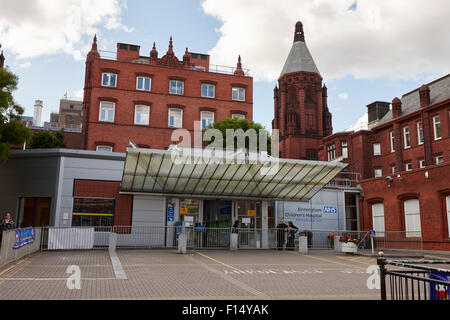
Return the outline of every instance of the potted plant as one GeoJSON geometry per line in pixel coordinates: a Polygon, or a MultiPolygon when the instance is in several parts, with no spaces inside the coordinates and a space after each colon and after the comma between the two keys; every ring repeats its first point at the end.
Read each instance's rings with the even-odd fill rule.
{"type": "Polygon", "coordinates": [[[357,239],[349,237],[340,237],[339,242],[340,240],[341,244],[342,252],[349,253],[357,253],[357,251],[358,245],[360,241],[357,239]]]}

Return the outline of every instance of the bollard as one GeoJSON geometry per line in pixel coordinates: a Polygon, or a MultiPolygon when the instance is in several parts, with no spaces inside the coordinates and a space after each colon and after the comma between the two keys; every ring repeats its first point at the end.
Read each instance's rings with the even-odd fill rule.
{"type": "Polygon", "coordinates": [[[185,254],[186,252],[186,248],[187,244],[186,239],[186,235],[185,233],[181,233],[179,236],[178,241],[178,253],[185,254]]]}
{"type": "Polygon", "coordinates": [[[117,242],[117,233],[111,232],[109,235],[109,251],[114,251],[116,250],[117,242]]]}
{"type": "Polygon", "coordinates": [[[384,256],[384,252],[379,251],[381,252],[378,253],[377,264],[379,266],[380,282],[380,286],[381,300],[385,301],[386,299],[387,301],[386,288],[386,267],[385,269],[386,264],[386,260],[384,256]]]}
{"type": "Polygon", "coordinates": [[[334,250],[337,252],[342,252],[341,243],[339,240],[340,238],[340,236],[335,236],[334,239],[334,250]]]}
{"type": "Polygon", "coordinates": [[[299,239],[299,252],[303,254],[308,254],[308,238],[305,236],[300,236],[299,239]]]}
{"type": "Polygon", "coordinates": [[[230,247],[231,248],[229,249],[234,251],[238,249],[238,233],[231,233],[230,247]]]}

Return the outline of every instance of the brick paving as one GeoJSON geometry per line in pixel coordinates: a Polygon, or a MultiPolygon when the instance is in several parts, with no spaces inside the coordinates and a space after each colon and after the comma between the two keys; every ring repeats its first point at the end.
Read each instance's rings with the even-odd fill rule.
{"type": "Polygon", "coordinates": [[[117,254],[126,274],[127,280],[116,280],[114,270],[107,250],[43,252],[29,257],[14,265],[0,271],[0,299],[165,299],[220,300],[285,299],[380,299],[380,290],[370,290],[365,286],[369,275],[365,272],[368,266],[376,264],[376,258],[348,255],[327,251],[314,251],[307,255],[291,251],[193,251],[184,255],[178,254],[173,250],[118,250],[117,254]],[[66,285],[69,275],[66,270],[69,265],[78,265],[81,271],[81,289],[69,290],[66,285]]]}

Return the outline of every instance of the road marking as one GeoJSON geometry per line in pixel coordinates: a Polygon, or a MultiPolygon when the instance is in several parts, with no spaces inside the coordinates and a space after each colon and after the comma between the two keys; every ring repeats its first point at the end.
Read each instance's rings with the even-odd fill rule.
{"type": "Polygon", "coordinates": [[[198,254],[219,264],[223,265],[236,271],[240,271],[240,270],[232,266],[215,259],[206,255],[201,253],[194,250],[192,251],[198,254]]]}
{"type": "Polygon", "coordinates": [[[109,250],[109,253],[112,265],[113,265],[114,272],[117,280],[127,280],[127,277],[115,250],[109,250]]]}
{"type": "Polygon", "coordinates": [[[309,255],[302,254],[298,252],[293,252],[287,251],[287,252],[292,254],[296,254],[313,259],[324,261],[335,264],[347,267],[357,268],[359,269],[363,269],[363,268],[352,265],[341,263],[331,260],[325,258],[317,257],[309,255]]]}
{"type": "Polygon", "coordinates": [[[7,272],[15,267],[19,266],[21,264],[30,259],[30,257],[28,257],[24,259],[15,264],[12,265],[6,269],[1,272],[0,271],[0,276],[7,272]]]}
{"type": "MultiPolygon", "coordinates": [[[[69,279],[67,278],[0,278],[0,281],[66,281],[69,279]]],[[[118,280],[115,278],[82,278],[79,280],[88,281],[95,281],[114,280],[118,280]]]]}
{"type": "MultiPolygon", "coordinates": [[[[203,262],[196,259],[191,256],[186,255],[186,258],[190,260],[211,272],[217,275],[226,281],[253,295],[260,299],[265,299],[269,300],[273,299],[272,297],[232,277],[226,274],[222,273],[222,271],[216,269],[203,262]]],[[[195,252],[200,255],[210,259],[215,262],[226,266],[229,268],[239,271],[239,270],[231,266],[209,257],[198,252],[195,252]]]]}

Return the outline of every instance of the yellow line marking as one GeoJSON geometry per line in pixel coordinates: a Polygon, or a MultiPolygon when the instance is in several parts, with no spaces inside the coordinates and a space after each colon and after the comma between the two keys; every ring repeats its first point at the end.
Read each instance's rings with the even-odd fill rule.
{"type": "MultiPolygon", "coordinates": [[[[357,260],[358,258],[348,259],[344,258],[346,257],[341,257],[337,256],[337,258],[351,262],[363,264],[368,266],[373,264],[377,264],[375,263],[371,263],[359,261],[357,260]]],[[[364,257],[359,257],[359,258],[363,258],[364,257]]]]}
{"type": "Polygon", "coordinates": [[[199,255],[211,260],[219,264],[223,265],[236,271],[240,271],[240,270],[232,266],[217,260],[213,258],[201,253],[194,250],[195,253],[199,254],[199,255]]]}
{"type": "Polygon", "coordinates": [[[31,257],[28,257],[24,259],[15,264],[12,265],[6,269],[1,272],[0,271],[0,276],[1,276],[9,271],[15,267],[16,267],[28,260],[31,257]]]}
{"type": "Polygon", "coordinates": [[[352,265],[340,263],[335,261],[324,258],[317,257],[303,254],[296,252],[289,252],[287,253],[296,254],[313,259],[324,261],[335,264],[347,267],[347,268],[352,267],[350,268],[355,268],[365,270],[367,269],[360,267],[352,265]]]}

